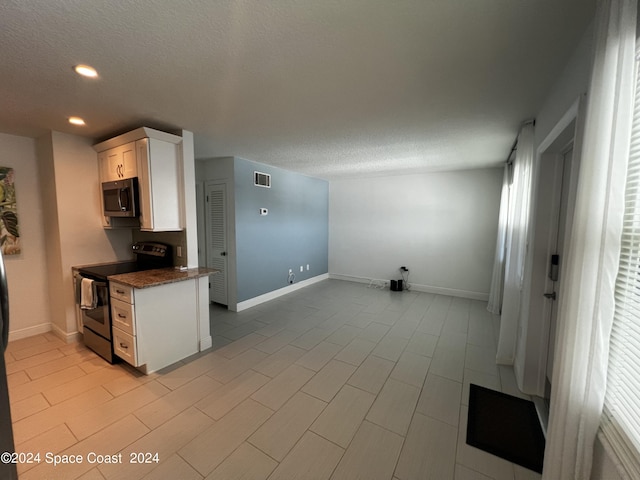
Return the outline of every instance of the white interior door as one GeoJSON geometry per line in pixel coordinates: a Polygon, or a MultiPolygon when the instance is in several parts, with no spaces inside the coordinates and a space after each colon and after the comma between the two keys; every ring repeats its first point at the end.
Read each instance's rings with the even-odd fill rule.
{"type": "MultiPolygon", "coordinates": [[[[565,253],[563,249],[566,234],[569,196],[571,163],[573,152],[572,146],[558,160],[558,168],[561,173],[561,180],[558,184],[559,194],[557,221],[555,228],[555,241],[550,243],[550,248],[548,253],[549,269],[549,280],[547,292],[544,296],[552,303],[549,310],[549,339],[547,355],[546,377],[549,383],[549,387],[553,384],[552,380],[555,350],[555,344],[558,316],[558,301],[562,291],[561,285],[562,277],[562,265],[565,253]]],[[[549,397],[550,387],[544,396],[549,397]]]]}
{"type": "Polygon", "coordinates": [[[210,276],[209,293],[210,301],[224,305],[228,305],[227,294],[227,236],[226,213],[226,188],[225,184],[208,184],[206,194],[207,216],[207,267],[217,269],[220,273],[210,276]]]}

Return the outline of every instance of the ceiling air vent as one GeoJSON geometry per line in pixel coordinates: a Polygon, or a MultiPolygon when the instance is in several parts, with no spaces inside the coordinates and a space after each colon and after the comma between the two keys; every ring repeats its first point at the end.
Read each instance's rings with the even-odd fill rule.
{"type": "Polygon", "coordinates": [[[256,171],[254,171],[254,185],[267,188],[271,188],[271,175],[269,174],[256,171]]]}

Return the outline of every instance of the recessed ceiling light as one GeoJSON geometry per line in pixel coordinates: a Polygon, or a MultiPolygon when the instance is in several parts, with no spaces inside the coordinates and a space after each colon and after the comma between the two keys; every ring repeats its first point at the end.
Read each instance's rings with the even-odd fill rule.
{"type": "Polygon", "coordinates": [[[85,121],[82,118],[78,117],[69,117],[68,120],[70,124],[81,126],[85,125],[85,121]]]}
{"type": "Polygon", "coordinates": [[[81,65],[76,65],[74,68],[75,72],[82,76],[94,78],[98,76],[97,71],[92,67],[87,65],[79,64],[81,65]]]}

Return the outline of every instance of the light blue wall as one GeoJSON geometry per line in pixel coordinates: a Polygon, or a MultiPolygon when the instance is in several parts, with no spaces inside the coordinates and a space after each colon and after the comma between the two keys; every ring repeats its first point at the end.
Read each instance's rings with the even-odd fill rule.
{"type": "Polygon", "coordinates": [[[328,272],[328,197],[329,187],[327,181],[310,177],[235,157],[234,166],[237,277],[237,301],[241,302],[287,286],[289,269],[293,269],[296,283],[328,272]],[[255,187],[253,183],[255,170],[271,175],[272,188],[255,187]],[[260,216],[260,208],[268,208],[268,215],[260,216]],[[300,272],[300,265],[304,266],[304,271],[300,272]],[[311,270],[305,270],[308,263],[311,270]]]}

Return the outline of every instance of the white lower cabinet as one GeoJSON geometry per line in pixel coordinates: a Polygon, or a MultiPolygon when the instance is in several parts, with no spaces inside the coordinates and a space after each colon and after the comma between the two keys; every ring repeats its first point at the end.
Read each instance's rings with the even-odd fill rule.
{"type": "Polygon", "coordinates": [[[139,366],[136,348],[136,337],[126,333],[119,329],[114,327],[112,332],[114,353],[116,355],[130,364],[134,366],[139,366]]]}
{"type": "Polygon", "coordinates": [[[112,321],[112,333],[114,354],[135,367],[139,367],[136,343],[135,315],[134,300],[134,289],[126,285],[110,282],[109,286],[110,292],[111,315],[112,321]]]}
{"type": "Polygon", "coordinates": [[[127,285],[122,284],[115,282],[109,282],[109,290],[111,298],[130,304],[134,304],[133,293],[133,288],[127,285]]]}
{"type": "Polygon", "coordinates": [[[115,282],[110,282],[111,296],[112,331],[115,355],[147,374],[163,368],[197,352],[199,348],[198,304],[198,284],[196,280],[190,279],[182,281],[143,288],[134,288],[115,282]]]}
{"type": "Polygon", "coordinates": [[[111,309],[112,327],[120,330],[130,335],[135,335],[135,310],[133,304],[124,302],[112,296],[111,301],[111,309]]]}

